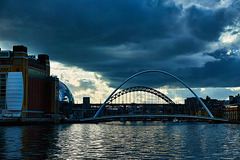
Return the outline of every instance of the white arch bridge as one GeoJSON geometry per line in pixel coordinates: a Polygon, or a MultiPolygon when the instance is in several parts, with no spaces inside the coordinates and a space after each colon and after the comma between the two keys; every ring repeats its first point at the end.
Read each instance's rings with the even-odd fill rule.
{"type": "Polygon", "coordinates": [[[227,120],[223,119],[215,118],[207,107],[192,89],[185,83],[181,80],[175,76],[167,72],[159,70],[147,70],[145,71],[139,72],[133,75],[128,78],[113,91],[98,110],[94,116],[94,117],[90,118],[86,118],[79,120],[82,122],[95,122],[108,121],[112,121],[124,119],[127,120],[132,119],[130,120],[137,119],[142,119],[140,120],[149,119],[160,119],[169,118],[190,119],[197,119],[203,121],[227,122],[229,122],[227,120]],[[164,114],[166,115],[160,114],[153,114],[155,115],[147,114],[128,114],[105,116],[100,116],[104,108],[109,104],[115,99],[129,92],[133,92],[139,90],[153,94],[154,94],[160,97],[164,100],[169,104],[175,104],[172,100],[165,95],[158,91],[147,87],[143,87],[141,86],[129,88],[119,92],[115,94],[116,91],[127,82],[135,77],[149,72],[156,72],[164,74],[169,76],[175,79],[185,86],[196,98],[199,101],[202,106],[206,111],[210,117],[192,115],[188,115],[176,114],[172,115],[164,114]]]}

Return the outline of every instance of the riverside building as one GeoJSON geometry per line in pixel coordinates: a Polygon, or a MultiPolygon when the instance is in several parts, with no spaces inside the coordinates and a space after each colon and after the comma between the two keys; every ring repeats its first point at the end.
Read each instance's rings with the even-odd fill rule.
{"type": "Polygon", "coordinates": [[[59,78],[50,76],[50,69],[49,56],[44,54],[39,54],[38,57],[28,55],[27,51],[27,47],[23,46],[13,46],[13,51],[2,51],[0,48],[0,116],[11,117],[43,117],[47,115],[51,115],[58,114],[58,108],[59,104],[58,100],[59,94],[59,78]]]}

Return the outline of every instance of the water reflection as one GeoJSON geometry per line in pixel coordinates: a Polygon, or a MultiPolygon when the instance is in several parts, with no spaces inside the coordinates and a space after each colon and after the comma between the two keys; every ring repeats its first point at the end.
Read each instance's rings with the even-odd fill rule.
{"type": "Polygon", "coordinates": [[[2,135],[5,138],[3,138],[5,153],[4,151],[4,156],[7,157],[17,158],[22,156],[22,154],[21,150],[18,149],[23,147],[23,145],[21,140],[22,134],[21,128],[17,127],[9,127],[8,129],[7,127],[2,135]]]}
{"type": "Polygon", "coordinates": [[[0,127],[1,139],[0,146],[2,147],[0,148],[1,154],[1,159],[18,159],[22,157],[26,157],[29,159],[47,159],[48,157],[48,152],[50,148],[54,146],[54,137],[56,133],[54,127],[52,126],[46,125],[48,126],[44,126],[38,125],[40,126],[26,126],[4,127],[0,127]]]}
{"type": "Polygon", "coordinates": [[[238,159],[240,154],[240,146],[239,125],[196,123],[173,123],[151,122],[142,122],[128,123],[113,122],[115,123],[95,124],[86,124],[50,125],[28,126],[16,127],[0,127],[0,154],[0,159],[80,159],[84,158],[107,159],[129,159],[133,158],[140,159],[224,159],[228,158],[233,159],[238,159]]]}

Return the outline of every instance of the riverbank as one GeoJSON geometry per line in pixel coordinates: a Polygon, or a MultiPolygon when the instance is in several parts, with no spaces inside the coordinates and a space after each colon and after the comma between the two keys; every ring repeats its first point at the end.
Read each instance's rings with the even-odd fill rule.
{"type": "MultiPolygon", "coordinates": [[[[83,121],[80,119],[69,119],[61,120],[57,121],[51,118],[2,118],[4,119],[0,119],[0,126],[15,126],[32,125],[50,124],[67,124],[84,123],[101,123],[101,121],[86,121],[88,122],[83,121]]],[[[223,123],[236,124],[240,124],[240,122],[238,121],[229,121],[227,122],[221,122],[223,123]]],[[[137,119],[133,120],[128,120],[131,121],[162,121],[160,120],[146,120],[140,119],[136,120],[137,119]]],[[[207,122],[207,121],[179,121],[175,123],[188,122],[207,122]]],[[[208,121],[208,124],[209,123],[217,123],[213,121],[208,121]]],[[[169,120],[167,121],[171,121],[173,120],[169,120]]],[[[165,122],[164,120],[163,122],[165,122]]]]}
{"type": "Polygon", "coordinates": [[[46,124],[56,124],[60,122],[55,122],[53,119],[49,118],[2,118],[4,119],[0,119],[0,126],[12,126],[31,125],[46,124]]]}

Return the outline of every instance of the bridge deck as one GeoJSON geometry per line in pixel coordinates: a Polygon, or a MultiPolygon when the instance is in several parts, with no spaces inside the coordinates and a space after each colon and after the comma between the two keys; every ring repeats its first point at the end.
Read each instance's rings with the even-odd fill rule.
{"type": "Polygon", "coordinates": [[[94,122],[114,120],[124,118],[182,118],[195,119],[199,119],[203,120],[212,121],[223,123],[228,123],[229,121],[225,119],[215,118],[201,116],[185,115],[114,115],[112,116],[105,116],[94,118],[89,118],[81,119],[80,122],[94,122]]]}

